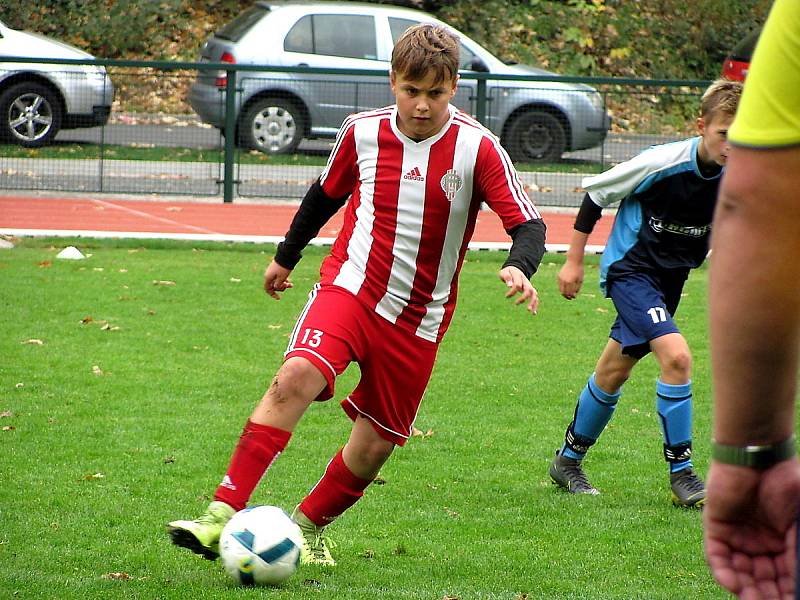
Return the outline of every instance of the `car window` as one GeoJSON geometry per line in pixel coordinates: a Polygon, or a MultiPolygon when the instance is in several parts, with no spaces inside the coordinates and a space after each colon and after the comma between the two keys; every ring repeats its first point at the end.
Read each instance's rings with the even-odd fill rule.
{"type": "Polygon", "coordinates": [[[389,17],[389,22],[393,46],[403,33],[410,27],[419,24],[419,22],[412,20],[393,17],[389,17]]]}
{"type": "Polygon", "coordinates": [[[312,18],[310,14],[302,18],[294,25],[285,38],[284,43],[284,50],[290,52],[297,52],[310,54],[314,53],[312,30],[312,18]]]}
{"type": "MultiPolygon", "coordinates": [[[[410,27],[420,23],[413,20],[393,17],[389,17],[389,22],[393,45],[395,44],[401,35],[410,27]]],[[[460,58],[459,69],[466,70],[472,70],[472,66],[476,55],[462,44],[460,44],[460,58]]]]}
{"type": "Polygon", "coordinates": [[[304,16],[291,28],[284,41],[284,50],[292,52],[300,52],[360,59],[377,60],[377,46],[374,17],[366,15],[332,15],[318,14],[304,16]]]}
{"type": "Polygon", "coordinates": [[[216,37],[236,42],[240,40],[246,33],[270,11],[270,9],[259,5],[255,5],[240,14],[216,33],[216,37]]]}

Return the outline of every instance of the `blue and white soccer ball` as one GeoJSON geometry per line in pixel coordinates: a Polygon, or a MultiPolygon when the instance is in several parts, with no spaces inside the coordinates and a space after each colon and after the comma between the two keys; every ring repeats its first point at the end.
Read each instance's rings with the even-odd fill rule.
{"type": "Polygon", "coordinates": [[[280,508],[273,506],[252,506],[236,513],[225,526],[220,537],[220,554],[225,571],[237,582],[243,585],[276,585],[282,583],[295,573],[299,563],[302,535],[296,523],[280,508]]]}

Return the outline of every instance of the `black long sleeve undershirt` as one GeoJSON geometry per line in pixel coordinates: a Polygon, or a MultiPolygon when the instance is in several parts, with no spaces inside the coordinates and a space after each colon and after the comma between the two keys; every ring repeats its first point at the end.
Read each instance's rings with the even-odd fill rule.
{"type": "Polygon", "coordinates": [[[585,195],[574,224],[574,229],[582,233],[590,234],[593,230],[595,225],[602,215],[602,207],[598,206],[590,197],[588,193],[585,195]]]}
{"type": "Polygon", "coordinates": [[[304,197],[293,219],[283,242],[279,243],[275,257],[275,261],[284,268],[292,270],[302,257],[302,251],[313,238],[317,236],[320,230],[345,203],[349,195],[336,199],[328,197],[323,190],[318,178],[311,186],[304,197]]]}
{"type": "Polygon", "coordinates": [[[528,279],[537,271],[545,251],[545,245],[546,225],[542,219],[533,219],[523,223],[508,231],[512,239],[512,244],[508,257],[502,267],[514,266],[520,269],[528,279]]]}

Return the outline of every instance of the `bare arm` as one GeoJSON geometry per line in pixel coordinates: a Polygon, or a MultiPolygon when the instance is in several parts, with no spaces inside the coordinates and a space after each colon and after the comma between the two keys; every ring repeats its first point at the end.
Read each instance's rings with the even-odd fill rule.
{"type": "Polygon", "coordinates": [[[589,233],[585,233],[577,230],[573,230],[568,251],[566,255],[566,262],[559,271],[557,278],[558,282],[559,290],[563,297],[570,300],[575,298],[581,289],[584,278],[584,260],[585,248],[589,237],[589,233]]]}
{"type": "Polygon", "coordinates": [[[720,194],[713,232],[710,280],[710,295],[712,359],[715,392],[714,433],[716,441],[732,445],[773,443],[786,438],[792,433],[800,330],[800,156],[800,148],[779,150],[750,150],[735,147],[731,152],[720,194]]]}
{"type": "MultiPolygon", "coordinates": [[[[721,190],[713,231],[710,280],[711,339],[714,392],[714,436],[717,442],[731,446],[768,445],[787,439],[794,430],[794,405],[800,337],[800,148],[777,150],[731,149],[721,190]]],[[[794,597],[795,523],[800,495],[800,464],[795,456],[764,470],[712,461],[703,516],[705,553],[714,576],[723,587],[742,598],[770,597],[788,599],[794,597]]]]}
{"type": "Polygon", "coordinates": [[[593,201],[588,192],[584,198],[576,218],[568,251],[565,264],[560,270],[557,277],[559,290],[563,297],[570,300],[575,298],[581,289],[584,278],[584,259],[585,249],[589,236],[593,230],[596,223],[601,217],[602,213],[601,207],[593,201]]]}

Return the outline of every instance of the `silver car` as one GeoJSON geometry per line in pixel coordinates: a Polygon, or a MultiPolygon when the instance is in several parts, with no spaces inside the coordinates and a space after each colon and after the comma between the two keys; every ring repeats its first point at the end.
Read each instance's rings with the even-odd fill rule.
{"type": "MultiPolygon", "coordinates": [[[[351,2],[270,2],[258,1],[206,41],[201,50],[200,61],[292,67],[300,66],[389,71],[392,45],[407,28],[423,21],[444,24],[425,12],[393,6],[351,2]]],[[[292,152],[304,138],[333,136],[346,116],[354,112],[385,106],[394,102],[386,77],[242,71],[237,73],[236,141],[240,146],[274,154],[292,152]]],[[[486,125],[499,136],[515,161],[542,162],[558,160],[564,152],[594,147],[603,142],[610,124],[601,95],[591,86],[550,81],[513,81],[487,80],[486,125]]],[[[224,128],[226,71],[201,70],[190,88],[188,101],[203,121],[224,128]]],[[[464,34],[457,32],[461,40],[461,73],[476,72],[509,75],[555,75],[541,69],[505,64],[464,34]]],[[[476,114],[477,80],[461,78],[454,104],[472,114],[476,114]]]]}
{"type": "Polygon", "coordinates": [[[25,147],[39,147],[51,142],[60,130],[103,125],[108,121],[114,94],[113,86],[103,66],[36,63],[17,63],[3,62],[5,57],[72,59],[93,59],[91,55],[77,48],[37,34],[11,29],[0,21],[0,142],[18,144],[25,147]]]}

